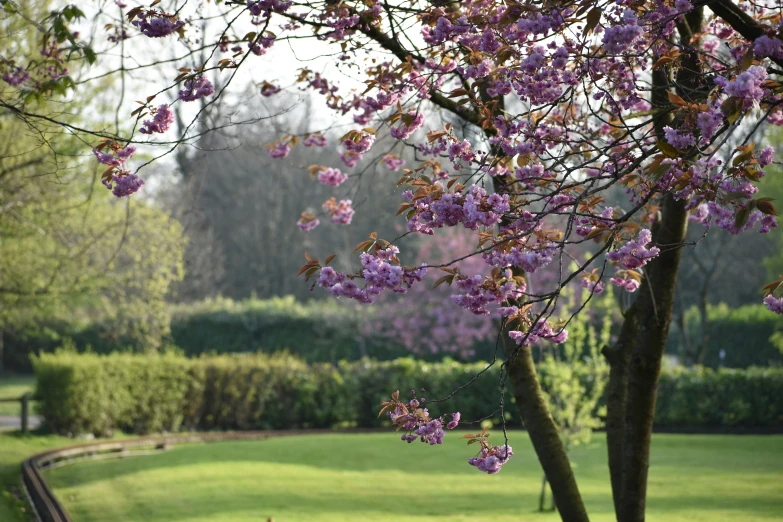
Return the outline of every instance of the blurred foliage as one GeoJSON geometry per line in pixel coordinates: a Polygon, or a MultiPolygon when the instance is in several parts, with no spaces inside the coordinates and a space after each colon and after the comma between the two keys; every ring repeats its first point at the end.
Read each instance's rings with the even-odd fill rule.
{"type": "MultiPolygon", "coordinates": [[[[410,355],[406,348],[380,330],[365,327],[378,321],[375,307],[359,307],[335,300],[299,302],[289,295],[283,298],[235,300],[220,298],[162,308],[158,313],[161,319],[171,317],[170,334],[163,338],[163,343],[177,346],[185,355],[194,356],[210,353],[271,353],[286,350],[308,362],[329,362],[335,364],[343,360],[357,360],[367,356],[379,360],[389,360],[410,355]]],[[[704,361],[704,365],[716,368],[721,364],[720,350],[727,352],[722,365],[729,367],[763,366],[783,363],[783,325],[778,317],[759,305],[749,305],[732,310],[724,305],[709,307],[711,333],[704,361]]],[[[143,336],[131,336],[111,322],[87,321],[78,312],[68,316],[49,316],[40,320],[32,331],[6,333],[6,364],[20,371],[30,371],[29,354],[51,352],[66,338],[72,339],[78,352],[106,353],[158,349],[161,342],[156,336],[154,344],[142,345],[143,336]]],[[[587,310],[569,323],[570,345],[581,343],[581,361],[597,360],[592,354],[596,341],[599,347],[607,343],[605,321],[615,321],[618,315],[617,307],[608,293],[600,299],[593,298],[587,310]]],[[[494,333],[492,338],[476,345],[477,357],[491,358],[495,339],[494,333]]],[[[682,340],[679,330],[672,330],[667,353],[678,356],[682,340]]],[[[690,335],[698,335],[698,314],[692,309],[688,312],[686,323],[690,335]]],[[[543,362],[552,349],[545,347],[535,351],[536,361],[543,362]]],[[[426,353],[418,359],[430,361],[443,360],[442,353],[426,353]]],[[[575,296],[569,306],[573,308],[581,297],[575,296]]],[[[557,357],[562,358],[567,354],[558,351],[557,357]]]]}
{"type": "MultiPolygon", "coordinates": [[[[67,103],[41,102],[30,107],[41,119],[33,127],[7,110],[0,115],[0,152],[0,327],[0,364],[25,370],[28,353],[38,345],[52,345],[90,325],[100,324],[98,335],[104,344],[121,340],[139,350],[157,349],[169,331],[169,314],[165,299],[171,283],[182,279],[182,260],[185,241],[180,225],[152,204],[140,198],[117,200],[99,182],[100,167],[81,139],[54,124],[47,126],[48,118],[77,125],[84,114],[108,114],[117,106],[114,99],[108,112],[101,91],[105,80],[89,87],[81,86],[79,99],[67,103]]],[[[10,44],[17,55],[38,49],[39,34],[35,27],[15,17],[7,21],[16,36],[10,44]]],[[[47,2],[27,3],[23,7],[28,16],[37,18],[47,10],[47,2]]],[[[16,89],[0,81],[0,97],[16,89]]],[[[69,8],[65,9],[62,16],[73,16],[69,8]]]]}
{"type": "MultiPolygon", "coordinates": [[[[378,404],[398,388],[404,394],[425,387],[428,400],[440,399],[469,382],[486,365],[482,363],[460,363],[453,361],[430,363],[407,358],[390,361],[361,360],[334,365],[322,363],[309,364],[289,354],[185,357],[171,352],[144,354],[77,354],[69,349],[33,358],[40,409],[50,428],[58,433],[108,435],[117,430],[134,433],[186,430],[230,430],[350,427],[375,427],[388,425],[388,418],[377,418],[378,404]]],[[[659,386],[656,420],[657,426],[724,426],[783,427],[783,368],[712,371],[701,367],[664,369],[659,386]]],[[[500,420],[498,380],[499,365],[495,364],[470,385],[469,391],[461,391],[445,403],[430,403],[431,412],[436,415],[460,411],[465,426],[488,416],[497,424],[500,420]]],[[[510,406],[505,410],[507,427],[521,426],[516,409],[510,406]]]]}
{"type": "MultiPolygon", "coordinates": [[[[759,196],[773,198],[773,203],[777,208],[779,212],[783,212],[783,128],[770,126],[767,130],[766,138],[772,145],[776,152],[775,158],[776,162],[768,166],[765,170],[766,174],[759,183],[759,196]]],[[[770,232],[775,244],[775,254],[765,257],[762,262],[766,268],[768,281],[776,280],[779,275],[783,275],[783,222],[778,227],[770,232]]]]}
{"type": "MultiPolygon", "coordinates": [[[[777,315],[770,312],[763,304],[742,306],[733,309],[722,303],[716,306],[707,305],[707,314],[710,330],[702,363],[707,367],[717,368],[722,366],[732,368],[745,368],[751,366],[783,365],[783,320],[777,315]],[[721,352],[725,354],[721,360],[721,352]]],[[[697,338],[699,327],[699,315],[696,305],[685,311],[685,327],[687,334],[692,338],[697,338]]],[[[674,332],[670,335],[668,351],[672,354],[680,354],[683,349],[683,338],[674,332]]]]}
{"type": "MultiPolygon", "coordinates": [[[[600,405],[608,377],[609,367],[600,350],[610,342],[612,323],[612,313],[601,314],[602,321],[597,325],[590,318],[590,308],[573,316],[567,327],[569,333],[568,340],[559,349],[545,350],[537,367],[542,387],[549,401],[550,411],[560,431],[566,450],[589,442],[593,430],[601,428],[603,424],[600,417],[604,415],[605,408],[600,405]]],[[[605,294],[601,296],[594,296],[591,301],[599,307],[616,306],[612,295],[605,294]]]]}

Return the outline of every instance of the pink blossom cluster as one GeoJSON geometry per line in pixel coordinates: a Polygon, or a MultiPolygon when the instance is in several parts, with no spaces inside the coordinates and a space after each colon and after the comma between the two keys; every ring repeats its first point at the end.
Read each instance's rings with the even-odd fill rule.
{"type": "MultiPolygon", "coordinates": [[[[468,189],[467,194],[443,192],[420,198],[415,200],[411,191],[403,192],[402,196],[405,201],[410,202],[415,213],[408,221],[408,230],[433,235],[433,229],[438,228],[455,226],[460,223],[466,228],[475,230],[481,227],[491,227],[499,223],[504,213],[508,212],[510,208],[508,195],[492,194],[488,196],[486,190],[474,184],[468,189]]],[[[436,182],[435,187],[442,188],[440,184],[436,182]]]]}
{"type": "Polygon", "coordinates": [[[508,332],[508,336],[518,345],[528,346],[531,344],[536,344],[542,341],[547,341],[556,344],[564,344],[568,338],[568,331],[564,328],[559,328],[553,327],[545,318],[540,318],[526,331],[513,330],[508,332]]]}
{"type": "Polygon", "coordinates": [[[413,116],[413,118],[409,125],[405,124],[402,118],[400,119],[399,124],[390,128],[390,133],[393,138],[400,140],[404,140],[410,137],[412,133],[422,126],[424,119],[424,113],[419,113],[411,112],[408,114],[413,116]]]}
{"type": "Polygon", "coordinates": [[[610,282],[615,286],[621,288],[630,293],[635,292],[640,286],[640,282],[632,276],[630,272],[625,270],[617,270],[615,276],[615,277],[610,278],[610,282]]]}
{"type": "Polygon", "coordinates": [[[527,273],[533,273],[550,263],[557,252],[555,244],[548,242],[531,239],[530,241],[521,238],[505,241],[483,255],[486,264],[499,268],[516,267],[521,268],[527,273]]]}
{"type": "Polygon", "coordinates": [[[365,285],[361,289],[352,276],[336,272],[331,266],[322,267],[317,284],[335,297],[347,297],[363,303],[372,303],[383,290],[390,290],[396,293],[405,293],[415,282],[420,281],[426,269],[422,268],[409,269],[401,266],[396,262],[396,255],[399,251],[396,247],[390,246],[384,249],[378,249],[373,253],[362,253],[361,258],[362,269],[359,277],[365,279],[365,285]]]}
{"type": "Polygon", "coordinates": [[[289,143],[278,140],[270,146],[269,151],[269,156],[274,159],[281,159],[287,157],[291,150],[289,143]]]}
{"type": "Polygon", "coordinates": [[[767,309],[779,315],[783,315],[783,297],[779,297],[777,298],[770,294],[763,299],[763,303],[766,305],[767,309]]]}
{"type": "Polygon", "coordinates": [[[621,246],[621,248],[612,251],[606,254],[606,258],[615,263],[618,263],[627,269],[634,269],[641,268],[660,253],[660,249],[654,246],[650,248],[646,247],[652,240],[652,236],[650,230],[646,229],[639,230],[638,239],[629,241],[621,246]]]}
{"type": "Polygon", "coordinates": [[[463,276],[455,279],[453,286],[458,293],[452,294],[451,299],[454,304],[471,312],[476,315],[490,315],[489,306],[499,304],[509,299],[520,297],[525,290],[524,285],[518,285],[511,281],[507,281],[498,285],[495,281],[480,275],[476,275],[469,277],[463,276]]]}
{"type": "Polygon", "coordinates": [[[292,1],[270,0],[247,0],[247,8],[253,16],[261,16],[262,14],[268,16],[270,12],[282,13],[287,11],[292,4],[292,1]]]}
{"type": "Polygon", "coordinates": [[[337,203],[334,197],[332,198],[323,204],[322,208],[330,214],[331,220],[334,223],[347,225],[351,223],[355,211],[352,207],[352,200],[341,200],[337,203]]]}
{"type": "Polygon", "coordinates": [[[603,293],[605,289],[605,283],[585,277],[581,281],[581,287],[586,289],[589,292],[596,295],[599,295],[603,293]]]}
{"type": "Polygon", "coordinates": [[[163,133],[168,130],[175,119],[174,114],[168,104],[163,104],[154,110],[154,115],[152,120],[144,120],[142,128],[138,131],[143,134],[163,133]]]}
{"type": "Polygon", "coordinates": [[[476,457],[469,458],[468,463],[473,466],[477,467],[481,471],[490,474],[495,474],[499,472],[504,464],[508,462],[510,458],[513,454],[512,447],[507,444],[502,446],[482,447],[480,454],[476,457]]]}
{"type": "Polygon", "coordinates": [[[677,149],[685,150],[695,146],[696,140],[693,134],[688,131],[680,129],[674,129],[669,126],[665,126],[664,130],[666,141],[671,145],[677,149]]]}
{"type": "Polygon", "coordinates": [[[214,92],[214,86],[208,78],[202,75],[185,81],[184,88],[178,92],[179,99],[186,102],[194,101],[213,94],[214,92]]]}
{"type": "Polygon", "coordinates": [[[92,150],[99,163],[110,166],[119,167],[125,163],[136,151],[136,147],[129,145],[121,149],[109,149],[113,154],[103,152],[96,148],[92,150]]]}
{"type": "Polygon", "coordinates": [[[626,9],[622,16],[621,23],[608,27],[605,31],[602,42],[606,51],[611,54],[620,55],[639,38],[643,34],[643,29],[638,24],[638,18],[635,12],[630,9],[626,9]]]}
{"type": "Polygon", "coordinates": [[[347,150],[339,153],[341,160],[347,167],[352,168],[356,166],[358,162],[362,159],[362,154],[352,150],[347,150]]]}
{"type": "Polygon", "coordinates": [[[699,113],[697,117],[696,123],[701,133],[701,139],[703,143],[707,142],[714,136],[724,119],[719,106],[712,106],[708,111],[699,113]]]}
{"type": "Polygon", "coordinates": [[[358,154],[363,154],[369,150],[375,141],[375,136],[370,133],[363,132],[356,135],[356,139],[346,138],[342,143],[343,147],[347,150],[355,152],[358,154]]]}
{"type": "Polygon", "coordinates": [[[152,11],[147,13],[140,13],[132,23],[146,36],[154,38],[158,38],[167,36],[175,32],[185,25],[183,21],[175,20],[173,16],[152,11]]]}
{"type": "Polygon", "coordinates": [[[326,137],[321,134],[309,134],[303,141],[303,145],[306,147],[324,147],[327,145],[327,141],[326,137]]]}
{"type": "Polygon", "coordinates": [[[3,73],[2,78],[4,81],[12,86],[19,86],[30,78],[30,73],[27,71],[19,67],[15,67],[9,72],[3,73]]]}
{"type": "Polygon", "coordinates": [[[320,183],[334,187],[338,187],[347,180],[348,176],[347,174],[343,174],[338,168],[322,168],[317,175],[317,179],[320,183]]]}
{"type": "Polygon", "coordinates": [[[716,78],[716,83],[725,85],[724,92],[730,96],[734,96],[743,100],[745,108],[749,108],[760,101],[765,92],[761,85],[766,80],[767,74],[766,69],[761,66],[751,66],[745,71],[741,73],[733,80],[727,82],[724,78],[720,77],[716,78]]]}
{"type": "Polygon", "coordinates": [[[117,170],[111,174],[111,179],[103,179],[102,182],[107,189],[112,190],[113,195],[119,198],[129,196],[137,192],[144,185],[144,181],[137,174],[124,170],[117,170]]]}
{"type": "Polygon", "coordinates": [[[312,215],[309,215],[305,212],[303,212],[301,218],[297,221],[297,225],[301,231],[306,233],[311,231],[317,227],[320,223],[319,219],[312,215]]]}
{"type": "MultiPolygon", "coordinates": [[[[401,440],[410,443],[418,439],[422,442],[431,445],[442,444],[445,435],[443,418],[430,418],[428,409],[422,406],[424,399],[420,402],[417,398],[412,398],[408,403],[398,402],[395,397],[393,401],[382,403],[387,414],[393,425],[407,432],[401,436],[401,440]]],[[[449,429],[457,428],[460,418],[460,412],[452,413],[452,419],[445,428],[449,429]]],[[[412,390],[412,394],[416,393],[412,390]]]]}
{"type": "Polygon", "coordinates": [[[783,59],[783,40],[775,36],[762,35],[754,41],[754,55],[761,57],[769,57],[778,60],[783,59]]]}
{"type": "Polygon", "coordinates": [[[275,42],[275,36],[268,34],[257,39],[257,41],[248,43],[248,48],[254,55],[259,56],[263,56],[269,48],[273,46],[275,42]]]}
{"type": "Polygon", "coordinates": [[[738,209],[731,209],[713,201],[707,203],[709,215],[701,222],[707,226],[714,225],[721,229],[726,231],[733,235],[737,235],[742,232],[752,229],[757,223],[759,226],[758,233],[767,233],[773,228],[777,228],[777,221],[775,215],[764,214],[755,209],[750,212],[747,221],[738,226],[736,218],[736,213],[738,209]]]}
{"type": "Polygon", "coordinates": [[[387,169],[391,171],[397,171],[405,164],[404,160],[400,159],[398,155],[391,153],[384,155],[382,160],[387,169]]]}

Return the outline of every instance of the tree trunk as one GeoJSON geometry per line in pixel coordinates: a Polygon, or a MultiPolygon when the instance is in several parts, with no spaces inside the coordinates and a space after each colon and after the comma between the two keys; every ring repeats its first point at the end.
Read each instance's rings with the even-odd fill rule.
{"type": "MultiPolygon", "coordinates": [[[[661,248],[661,253],[645,267],[645,275],[636,300],[627,314],[619,341],[613,349],[605,351],[611,364],[608,402],[607,437],[609,448],[609,460],[616,514],[619,522],[643,522],[645,518],[647,484],[652,430],[659,373],[673,311],[677,273],[687,224],[687,213],[684,202],[667,195],[663,199],[659,218],[652,228],[652,241],[661,248]]],[[[704,96],[698,82],[700,67],[697,54],[691,50],[691,37],[702,29],[702,8],[697,8],[685,15],[678,25],[684,55],[682,67],[678,70],[675,85],[678,94],[687,101],[694,101],[704,96]]],[[[670,80],[665,70],[657,69],[652,72],[652,107],[668,107],[670,80]]],[[[663,127],[669,123],[671,117],[665,113],[654,122],[657,137],[664,139],[663,127]]]]}
{"type": "Polygon", "coordinates": [[[544,471],[546,479],[551,486],[555,503],[564,522],[580,522],[589,520],[564,447],[555,423],[549,411],[545,397],[536,373],[530,347],[516,345],[507,335],[505,328],[502,334],[502,343],[507,360],[505,368],[513,386],[514,396],[525,426],[544,471]]]}

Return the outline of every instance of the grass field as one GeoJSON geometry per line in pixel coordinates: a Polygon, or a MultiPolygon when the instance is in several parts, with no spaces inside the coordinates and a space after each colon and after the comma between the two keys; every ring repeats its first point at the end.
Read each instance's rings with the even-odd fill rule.
{"type": "MultiPolygon", "coordinates": [[[[11,398],[19,398],[25,393],[33,393],[35,386],[35,378],[31,375],[20,375],[8,373],[0,373],[0,399],[11,398]]],[[[18,402],[0,402],[0,415],[20,415],[20,406],[18,402]]]]}
{"type": "MultiPolygon", "coordinates": [[[[275,521],[381,521],[516,521],[555,522],[557,515],[534,512],[542,475],[525,433],[512,433],[510,440],[517,454],[498,476],[487,476],[466,465],[471,450],[451,432],[443,446],[407,445],[391,434],[304,436],[257,441],[181,446],[163,454],[118,460],[82,462],[45,473],[75,522],[123,521],[168,522],[263,521],[272,516],[275,521]]],[[[655,435],[650,480],[648,521],[671,522],[769,521],[783,519],[783,436],[709,436],[655,435]]],[[[593,521],[608,522],[613,519],[602,435],[596,435],[594,443],[573,453],[576,472],[593,521]]]]}
{"type": "Polygon", "coordinates": [[[72,439],[54,436],[21,435],[17,433],[0,433],[0,522],[26,522],[32,519],[23,512],[25,502],[21,501],[22,493],[20,487],[20,467],[23,460],[28,457],[47,449],[77,443],[72,439]]]}

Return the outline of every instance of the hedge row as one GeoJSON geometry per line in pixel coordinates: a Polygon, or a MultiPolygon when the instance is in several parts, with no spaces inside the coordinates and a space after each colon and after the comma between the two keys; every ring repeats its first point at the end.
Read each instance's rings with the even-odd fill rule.
{"type": "MultiPolygon", "coordinates": [[[[706,350],[703,356],[703,365],[714,368],[721,366],[732,368],[743,368],[754,366],[783,365],[783,328],[783,322],[779,316],[771,312],[762,304],[741,306],[733,309],[724,304],[708,306],[707,315],[709,326],[709,336],[706,350]],[[722,351],[724,358],[719,357],[722,351]]],[[[692,342],[698,343],[699,320],[697,308],[693,306],[685,315],[686,328],[692,337],[692,342]]],[[[677,327],[673,327],[670,332],[667,349],[667,353],[678,354],[683,340],[677,327]]]]}
{"type": "MultiPolygon", "coordinates": [[[[370,354],[375,359],[390,360],[409,354],[405,348],[380,335],[362,329],[362,324],[366,323],[371,309],[359,309],[334,300],[299,302],[290,296],[265,299],[250,299],[242,301],[220,298],[173,306],[171,310],[171,338],[163,340],[189,356],[197,356],[208,353],[243,353],[289,351],[309,362],[327,362],[336,363],[342,360],[357,360],[370,354]]],[[[70,338],[78,350],[105,354],[123,351],[130,352],[144,351],[127,340],[118,340],[107,334],[107,326],[98,322],[89,324],[57,322],[26,332],[5,331],[5,351],[1,354],[5,367],[21,372],[30,372],[30,355],[52,352],[70,338]]]]}
{"type": "MultiPolygon", "coordinates": [[[[208,353],[243,353],[289,351],[309,362],[329,362],[335,364],[342,360],[357,360],[369,355],[378,360],[389,360],[409,355],[404,348],[362,326],[373,308],[358,309],[334,300],[299,302],[292,297],[236,301],[218,298],[185,305],[175,305],[171,311],[171,338],[165,340],[190,357],[208,353]]],[[[745,306],[732,310],[724,305],[708,307],[711,334],[704,364],[710,367],[737,367],[783,365],[783,322],[762,305],[745,306]],[[776,345],[772,336],[777,330],[780,338],[776,345]],[[724,361],[718,356],[722,350],[725,354],[724,361]]],[[[70,338],[80,351],[90,350],[97,353],[111,353],[119,351],[137,351],[130,342],[118,341],[105,333],[106,325],[58,323],[25,334],[6,330],[4,360],[7,367],[24,373],[30,370],[29,354],[52,352],[63,343],[63,338],[70,338]]],[[[682,338],[674,327],[670,333],[667,353],[677,355],[682,338]]],[[[688,328],[694,336],[699,328],[695,309],[686,313],[688,328]]],[[[490,353],[494,345],[494,338],[476,347],[477,356],[490,353]]],[[[438,360],[441,354],[432,354],[424,360],[438,360]]]]}
{"type": "MultiPolygon", "coordinates": [[[[177,355],[77,354],[60,352],[33,358],[41,412],[50,428],[59,433],[107,435],[117,430],[134,433],[188,430],[228,430],[384,426],[386,419],[377,417],[378,404],[393,391],[426,388],[425,396],[431,399],[442,397],[466,382],[485,366],[481,363],[464,364],[450,361],[432,364],[408,358],[389,361],[364,360],[333,365],[322,363],[308,364],[290,355],[205,356],[193,359],[177,355]]],[[[658,426],[728,426],[783,427],[783,369],[713,370],[700,368],[667,370],[661,380],[656,421],[658,426]]],[[[436,413],[460,411],[464,420],[479,419],[494,411],[498,403],[498,367],[493,367],[463,392],[456,395],[442,410],[435,404],[436,413]]],[[[521,425],[516,409],[510,405],[506,420],[511,427],[521,425]]]]}

